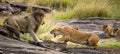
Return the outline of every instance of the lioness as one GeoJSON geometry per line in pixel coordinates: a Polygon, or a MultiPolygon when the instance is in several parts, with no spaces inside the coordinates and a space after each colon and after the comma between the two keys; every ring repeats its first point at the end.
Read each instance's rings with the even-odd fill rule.
{"type": "Polygon", "coordinates": [[[76,29],[69,26],[60,26],[62,27],[57,27],[55,28],[51,31],[50,32],[52,35],[53,33],[56,38],[56,35],[62,35],[64,36],[57,41],[66,41],[63,43],[67,43],[65,42],[69,41],[82,44],[86,44],[88,46],[92,46],[94,48],[98,47],[97,46],[98,40],[99,42],[99,37],[95,34],[93,33],[80,31],[76,29]]]}
{"type": "Polygon", "coordinates": [[[105,38],[112,36],[113,34],[113,26],[110,24],[105,24],[107,25],[103,25],[104,37],[107,37],[105,38]]]}
{"type": "MultiPolygon", "coordinates": [[[[13,17],[9,18],[4,21],[4,25],[7,29],[11,31],[12,37],[14,35],[18,36],[16,37],[19,38],[19,34],[21,33],[25,34],[23,33],[29,33],[33,39],[36,43],[39,43],[40,41],[35,33],[36,33],[40,25],[43,25],[45,23],[44,20],[44,15],[46,12],[47,14],[49,9],[43,8],[39,9],[37,9],[32,12],[33,13],[23,18],[17,18],[13,17]],[[45,9],[45,10],[44,11],[44,9],[45,9]]],[[[33,9],[34,9],[34,8],[33,7],[33,9]]]]}

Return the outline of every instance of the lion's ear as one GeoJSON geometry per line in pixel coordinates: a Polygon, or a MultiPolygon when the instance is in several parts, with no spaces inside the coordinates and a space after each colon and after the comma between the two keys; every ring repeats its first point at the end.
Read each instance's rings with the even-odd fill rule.
{"type": "Polygon", "coordinates": [[[105,28],[109,25],[103,25],[104,29],[105,28]]]}
{"type": "Polygon", "coordinates": [[[28,18],[28,16],[23,17],[26,18],[28,18]]]}
{"type": "Polygon", "coordinates": [[[120,28],[117,28],[117,30],[120,30],[120,28]]]}
{"type": "Polygon", "coordinates": [[[103,25],[103,27],[107,27],[107,25],[103,25]]]}
{"type": "Polygon", "coordinates": [[[120,29],[118,28],[114,28],[113,31],[115,32],[120,29]]]}
{"type": "Polygon", "coordinates": [[[79,30],[78,28],[74,28],[74,29],[79,30]]]}

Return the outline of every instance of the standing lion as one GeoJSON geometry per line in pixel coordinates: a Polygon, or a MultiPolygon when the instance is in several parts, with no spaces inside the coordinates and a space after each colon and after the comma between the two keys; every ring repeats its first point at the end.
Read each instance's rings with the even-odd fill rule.
{"type": "Polygon", "coordinates": [[[84,44],[88,46],[92,46],[93,48],[97,48],[97,44],[99,40],[99,39],[98,35],[97,35],[93,33],[80,31],[76,29],[69,26],[60,26],[62,27],[57,27],[53,29],[53,30],[49,33],[54,34],[55,38],[57,35],[62,35],[62,39],[61,37],[58,41],[64,41],[65,45],[67,42],[67,41],[76,42],[74,43],[84,44]]]}
{"type": "Polygon", "coordinates": [[[40,25],[42,25],[46,22],[44,22],[44,17],[45,13],[48,13],[52,10],[42,7],[41,7],[38,9],[37,7],[33,7],[33,11],[32,14],[29,15],[23,18],[19,18],[11,17],[5,20],[4,22],[4,26],[11,32],[10,35],[11,36],[13,36],[13,38],[21,39],[20,38],[19,36],[21,32],[22,34],[26,33],[29,33],[33,39],[36,43],[39,43],[40,41],[36,34],[35,34],[37,31],[40,25]]]}

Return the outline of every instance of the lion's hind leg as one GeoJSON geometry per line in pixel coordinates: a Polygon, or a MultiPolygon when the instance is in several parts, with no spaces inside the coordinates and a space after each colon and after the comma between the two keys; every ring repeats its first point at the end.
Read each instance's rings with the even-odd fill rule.
{"type": "Polygon", "coordinates": [[[20,37],[20,33],[15,32],[11,31],[9,33],[9,38],[12,38],[17,40],[21,40],[20,37]]]}
{"type": "Polygon", "coordinates": [[[89,39],[87,46],[91,46],[94,50],[95,49],[97,48],[97,44],[90,40],[89,39]]]}
{"type": "Polygon", "coordinates": [[[99,40],[96,36],[91,36],[88,40],[88,46],[90,46],[94,48],[95,50],[97,48],[97,44],[99,40]]]}

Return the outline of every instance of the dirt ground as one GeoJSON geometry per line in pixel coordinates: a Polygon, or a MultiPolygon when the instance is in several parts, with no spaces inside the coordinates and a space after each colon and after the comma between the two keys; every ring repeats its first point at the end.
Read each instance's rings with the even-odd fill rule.
{"type": "MultiPolygon", "coordinates": [[[[65,49],[67,50],[60,51],[62,50],[57,50],[57,49],[61,49],[62,47],[62,49],[66,46],[64,44],[60,44],[51,42],[44,42],[45,45],[49,47],[47,48],[40,47],[32,44],[29,44],[29,43],[16,40],[6,37],[5,37],[1,35],[0,36],[0,54],[3,54],[1,53],[6,54],[120,54],[120,48],[114,48],[116,49],[110,48],[103,48],[99,47],[96,49],[88,48],[84,47],[70,48],[65,49]]],[[[81,19],[75,18],[73,19],[63,21],[55,22],[55,25],[69,25],[73,27],[79,28],[81,30],[86,31],[90,31],[95,33],[99,35],[102,40],[103,36],[102,34],[103,34],[101,27],[102,29],[102,25],[107,24],[114,24],[114,27],[119,27],[120,23],[119,25],[120,19],[107,19],[99,18],[95,18],[81,19]]]]}

